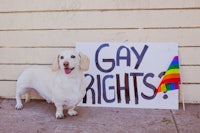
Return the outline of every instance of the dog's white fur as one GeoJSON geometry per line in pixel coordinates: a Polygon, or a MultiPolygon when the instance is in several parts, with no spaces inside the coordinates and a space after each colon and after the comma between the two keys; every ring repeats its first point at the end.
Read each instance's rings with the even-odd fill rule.
{"type": "MultiPolygon", "coordinates": [[[[47,67],[40,67],[42,66],[32,67],[27,69],[19,76],[16,87],[16,104],[15,108],[18,109],[22,109],[23,105],[21,100],[21,96],[26,93],[28,93],[32,90],[37,91],[47,102],[51,102],[55,104],[56,108],[56,118],[64,118],[63,109],[68,109],[68,114],[72,116],[73,115],[77,115],[77,113],[74,109],[79,102],[81,101],[84,96],[86,92],[85,81],[83,73],[83,71],[87,71],[89,67],[89,58],[85,55],[81,53],[78,54],[75,50],[65,50],[67,51],[62,51],[57,57],[52,66],[52,69],[47,67]],[[66,72],[65,70],[66,67],[66,72]]],[[[26,97],[26,101],[28,101],[30,97],[26,97]]]]}

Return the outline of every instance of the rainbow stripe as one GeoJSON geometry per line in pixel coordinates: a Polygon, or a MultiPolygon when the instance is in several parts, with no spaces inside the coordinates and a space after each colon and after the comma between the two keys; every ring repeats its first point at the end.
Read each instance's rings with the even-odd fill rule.
{"type": "Polygon", "coordinates": [[[157,94],[159,92],[166,92],[166,91],[179,89],[180,77],[179,62],[178,56],[175,56],[170,65],[168,69],[165,73],[161,82],[159,85],[159,86],[156,90],[157,94]]]}

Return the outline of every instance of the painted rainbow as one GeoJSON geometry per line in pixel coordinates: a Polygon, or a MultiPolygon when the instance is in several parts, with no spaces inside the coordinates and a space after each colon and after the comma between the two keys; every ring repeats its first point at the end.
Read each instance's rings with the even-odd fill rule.
{"type": "Polygon", "coordinates": [[[172,61],[169,67],[165,73],[163,77],[161,82],[156,90],[156,93],[161,92],[165,92],[167,91],[179,89],[180,77],[179,61],[178,56],[175,56],[172,61]]]}

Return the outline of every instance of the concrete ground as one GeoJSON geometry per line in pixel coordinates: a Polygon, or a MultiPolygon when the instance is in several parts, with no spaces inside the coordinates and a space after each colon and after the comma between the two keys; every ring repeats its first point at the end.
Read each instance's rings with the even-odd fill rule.
{"type": "Polygon", "coordinates": [[[55,108],[53,104],[49,104],[44,101],[40,100],[34,100],[29,103],[25,104],[23,110],[15,110],[15,100],[0,99],[0,133],[200,133],[200,104],[186,104],[186,111],[181,110],[166,110],[144,109],[110,108],[105,108],[83,107],[78,107],[77,110],[79,112],[78,116],[70,116],[66,115],[66,118],[57,120],[55,117],[55,108]]]}

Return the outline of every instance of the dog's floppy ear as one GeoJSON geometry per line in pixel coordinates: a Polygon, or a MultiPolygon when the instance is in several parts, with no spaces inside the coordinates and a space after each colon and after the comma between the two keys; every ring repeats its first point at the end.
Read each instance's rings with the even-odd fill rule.
{"type": "Polygon", "coordinates": [[[59,54],[54,60],[54,62],[52,64],[52,71],[55,72],[56,72],[60,69],[59,64],[59,56],[60,58],[59,54]]]}
{"type": "Polygon", "coordinates": [[[79,67],[81,71],[87,71],[89,68],[90,63],[90,59],[85,55],[83,53],[79,52],[80,59],[80,63],[79,67]]]}

